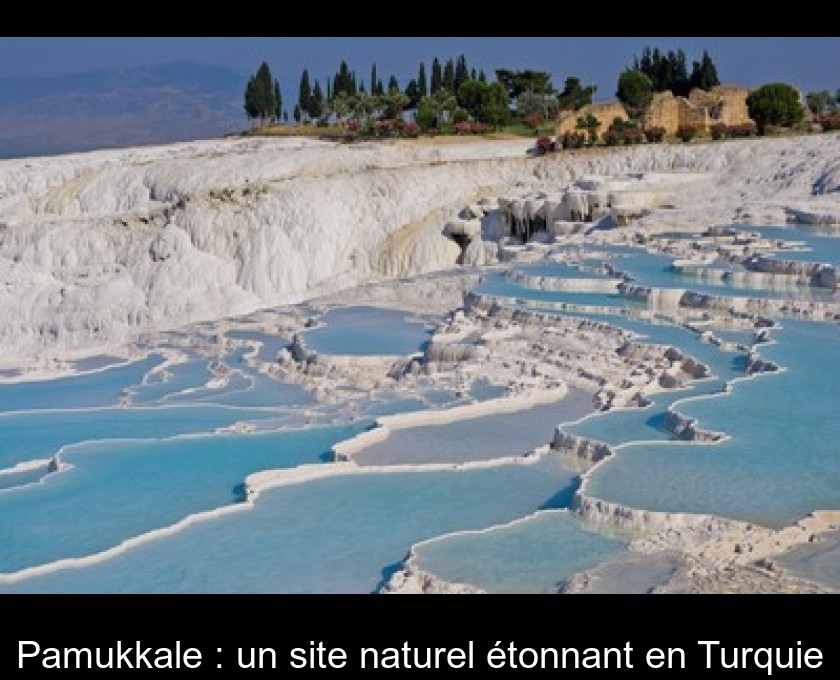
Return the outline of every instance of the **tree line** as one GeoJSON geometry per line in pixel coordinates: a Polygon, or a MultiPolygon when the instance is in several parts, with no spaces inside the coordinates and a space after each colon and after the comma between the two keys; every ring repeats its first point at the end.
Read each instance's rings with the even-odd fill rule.
{"type": "MultiPolygon", "coordinates": [[[[403,87],[394,73],[384,79],[375,62],[363,76],[342,60],[334,74],[323,79],[312,78],[308,69],[303,68],[298,85],[298,97],[291,116],[295,122],[325,125],[332,121],[355,130],[373,131],[381,123],[380,129],[402,128],[407,122],[418,131],[450,130],[455,126],[473,126],[473,131],[519,123],[536,130],[542,123],[554,120],[560,111],[576,111],[591,103],[597,88],[575,76],[566,77],[562,89],[555,88],[549,71],[497,68],[491,81],[483,69],[471,68],[465,54],[444,60],[434,57],[428,70],[425,62],[420,61],[416,73],[403,87]]],[[[687,96],[693,88],[708,90],[720,84],[717,66],[707,50],[689,66],[688,57],[682,49],[664,51],[646,46],[619,75],[616,94],[633,119],[645,110],[655,93],[669,91],[676,96],[687,96]]],[[[244,100],[245,115],[259,123],[289,121],[289,112],[283,108],[281,88],[264,61],[246,84],[244,100]]],[[[770,115],[768,119],[798,122],[801,118],[788,90],[772,88],[752,97],[753,108],[787,109],[787,113],[770,115]]],[[[807,104],[816,117],[834,115],[840,110],[840,93],[823,92],[808,93],[807,104]]],[[[768,118],[759,110],[759,119],[768,118]]]]}

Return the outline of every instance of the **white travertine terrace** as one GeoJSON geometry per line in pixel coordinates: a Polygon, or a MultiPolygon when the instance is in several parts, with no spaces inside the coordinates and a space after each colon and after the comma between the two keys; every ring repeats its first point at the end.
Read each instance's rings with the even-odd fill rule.
{"type": "Polygon", "coordinates": [[[580,228],[562,217],[586,217],[599,210],[618,223],[642,214],[633,224],[652,230],[700,227],[716,222],[790,214],[827,223],[823,216],[840,214],[840,136],[830,134],[786,139],[737,140],[715,144],[661,145],[558,154],[536,159],[526,157],[527,140],[453,143],[394,143],[343,145],[304,139],[261,139],[221,140],[0,162],[0,343],[5,357],[20,359],[131,340],[141,333],[312,298],[374,280],[411,275],[451,267],[461,258],[469,264],[482,264],[496,257],[494,236],[504,235],[500,217],[488,215],[508,197],[525,199],[522,210],[554,210],[549,225],[559,237],[580,228]],[[488,237],[465,253],[442,233],[445,223],[462,219],[465,232],[473,232],[478,218],[488,237]]]}

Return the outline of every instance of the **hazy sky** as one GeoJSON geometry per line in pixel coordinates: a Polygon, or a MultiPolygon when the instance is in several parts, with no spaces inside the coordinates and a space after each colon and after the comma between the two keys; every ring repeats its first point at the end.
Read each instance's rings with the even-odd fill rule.
{"type": "Polygon", "coordinates": [[[791,81],[806,91],[814,89],[837,89],[840,85],[840,38],[537,38],[170,38],[0,38],[0,77],[19,75],[53,75],[102,68],[139,66],[183,59],[226,66],[243,74],[253,72],[260,61],[266,59],[281,82],[287,100],[295,95],[301,68],[306,65],[314,78],[334,73],[342,57],[368,82],[371,62],[376,61],[382,79],[396,73],[402,85],[415,74],[420,59],[430,62],[432,56],[456,56],[463,52],[471,64],[491,72],[498,67],[547,69],[559,85],[568,74],[599,85],[599,98],[611,98],[618,72],[647,44],[667,49],[683,46],[691,62],[707,47],[715,60],[722,80],[752,86],[771,81],[791,81]]]}

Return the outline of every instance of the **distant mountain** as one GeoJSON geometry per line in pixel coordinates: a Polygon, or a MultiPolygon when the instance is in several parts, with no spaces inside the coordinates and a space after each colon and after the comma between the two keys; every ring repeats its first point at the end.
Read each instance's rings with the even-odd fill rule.
{"type": "Polygon", "coordinates": [[[50,77],[16,77],[0,79],[0,158],[60,153],[139,144],[172,142],[219,136],[246,127],[242,99],[246,77],[223,67],[181,61],[155,66],[94,71],[50,77]]]}

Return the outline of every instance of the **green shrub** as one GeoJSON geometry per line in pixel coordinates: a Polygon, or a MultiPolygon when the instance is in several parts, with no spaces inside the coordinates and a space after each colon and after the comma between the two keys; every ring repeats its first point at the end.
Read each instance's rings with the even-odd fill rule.
{"type": "Polygon", "coordinates": [[[783,83],[772,83],[760,87],[752,91],[747,98],[747,104],[750,116],[756,123],[760,132],[764,134],[769,134],[769,126],[792,127],[801,121],[804,115],[804,111],[800,102],[799,93],[793,86],[783,83]]]}
{"type": "Polygon", "coordinates": [[[462,108],[459,108],[454,111],[453,118],[453,123],[457,124],[465,122],[469,120],[469,114],[467,110],[462,108]]]}

